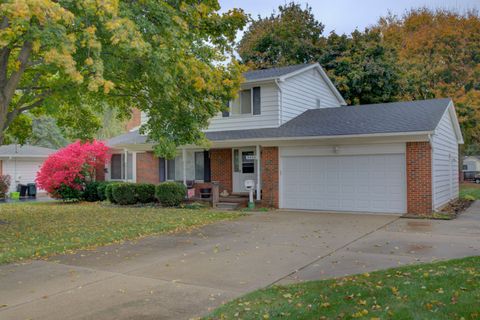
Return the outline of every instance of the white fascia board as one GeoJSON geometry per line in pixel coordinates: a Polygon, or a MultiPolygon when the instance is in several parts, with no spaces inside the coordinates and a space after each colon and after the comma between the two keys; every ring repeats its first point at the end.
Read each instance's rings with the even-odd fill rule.
{"type": "Polygon", "coordinates": [[[456,112],[453,101],[451,99],[449,105],[447,109],[450,114],[453,125],[457,138],[457,142],[460,144],[464,144],[464,141],[461,129],[456,112]]]}

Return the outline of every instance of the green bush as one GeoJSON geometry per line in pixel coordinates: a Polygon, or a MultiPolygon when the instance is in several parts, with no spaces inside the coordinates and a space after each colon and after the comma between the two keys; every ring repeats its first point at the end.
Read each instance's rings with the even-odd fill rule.
{"type": "Polygon", "coordinates": [[[118,184],[116,183],[108,183],[105,188],[105,196],[108,201],[112,203],[116,203],[114,198],[113,197],[112,189],[114,185],[118,184]]]}
{"type": "Polygon", "coordinates": [[[78,190],[71,187],[67,186],[63,183],[55,192],[55,198],[61,199],[62,201],[67,202],[76,202],[81,200],[83,196],[83,194],[82,190],[78,190]]]}
{"type": "Polygon", "coordinates": [[[136,185],[133,183],[116,183],[118,184],[113,184],[111,189],[113,200],[114,198],[115,203],[122,205],[132,205],[137,203],[136,190],[136,185]]]}
{"type": "Polygon", "coordinates": [[[103,201],[107,200],[106,193],[106,186],[113,183],[110,181],[99,181],[97,184],[97,194],[99,201],[103,201]]]}
{"type": "Polygon", "coordinates": [[[173,182],[164,182],[156,186],[155,194],[157,198],[163,206],[173,207],[174,206],[179,206],[186,196],[187,190],[186,186],[181,183],[173,182]]]}
{"type": "Polygon", "coordinates": [[[150,203],[155,201],[155,185],[153,184],[144,183],[140,183],[135,185],[137,201],[141,203],[150,203]]]}
{"type": "Polygon", "coordinates": [[[83,193],[83,199],[89,202],[94,202],[99,201],[98,193],[97,190],[99,183],[100,182],[93,181],[91,182],[86,183],[83,193]]]}

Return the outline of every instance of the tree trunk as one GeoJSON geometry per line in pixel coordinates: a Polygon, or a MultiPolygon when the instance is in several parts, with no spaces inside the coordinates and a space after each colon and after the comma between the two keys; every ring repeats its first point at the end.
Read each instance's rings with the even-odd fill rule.
{"type": "Polygon", "coordinates": [[[8,105],[5,105],[5,104],[4,100],[0,98],[0,146],[3,145],[6,128],[7,119],[8,111],[8,105]]]}

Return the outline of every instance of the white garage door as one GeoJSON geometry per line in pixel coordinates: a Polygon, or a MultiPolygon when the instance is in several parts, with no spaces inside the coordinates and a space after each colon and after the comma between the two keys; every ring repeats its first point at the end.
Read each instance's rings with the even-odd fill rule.
{"type": "Polygon", "coordinates": [[[12,182],[10,187],[11,191],[15,191],[16,184],[22,184],[35,183],[37,173],[43,162],[43,160],[5,160],[3,166],[4,164],[3,173],[11,176],[12,182]]]}
{"type": "Polygon", "coordinates": [[[403,154],[387,154],[382,155],[328,156],[318,156],[282,157],[281,162],[281,207],[292,209],[325,210],[346,211],[406,213],[406,197],[405,158],[403,154]]]}

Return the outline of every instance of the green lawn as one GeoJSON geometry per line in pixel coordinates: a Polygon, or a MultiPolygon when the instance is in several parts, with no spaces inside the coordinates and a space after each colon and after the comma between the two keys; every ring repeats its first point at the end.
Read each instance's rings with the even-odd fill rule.
{"type": "Polygon", "coordinates": [[[464,198],[466,195],[470,195],[475,198],[475,199],[480,200],[480,184],[466,183],[460,185],[460,198],[464,198]]]}
{"type": "Polygon", "coordinates": [[[6,263],[34,257],[39,257],[68,252],[75,249],[85,248],[112,243],[127,239],[135,239],[146,235],[185,230],[217,221],[231,219],[240,216],[239,213],[215,211],[204,209],[144,208],[127,208],[109,207],[91,203],[70,204],[54,203],[37,203],[33,204],[0,204],[0,263],[6,263]]]}
{"type": "Polygon", "coordinates": [[[480,257],[470,257],[465,259],[406,267],[329,280],[308,282],[302,284],[286,286],[276,286],[254,292],[220,307],[206,319],[371,319],[480,319],[480,257]]]}

